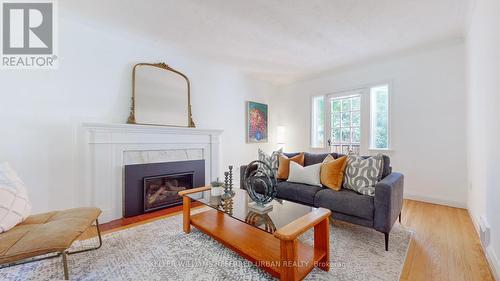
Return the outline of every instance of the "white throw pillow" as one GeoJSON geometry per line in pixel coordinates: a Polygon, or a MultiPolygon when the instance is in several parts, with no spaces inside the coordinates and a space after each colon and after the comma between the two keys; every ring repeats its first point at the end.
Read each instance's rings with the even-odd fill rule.
{"type": "Polygon", "coordinates": [[[321,168],[322,163],[320,163],[304,167],[299,164],[294,162],[295,161],[290,161],[290,167],[289,176],[287,181],[291,182],[300,183],[317,186],[322,186],[320,178],[320,174],[321,168]]]}
{"type": "Polygon", "coordinates": [[[7,231],[26,219],[29,215],[31,210],[31,206],[24,183],[18,176],[16,172],[12,169],[8,163],[1,163],[0,166],[0,233],[7,231]]]}

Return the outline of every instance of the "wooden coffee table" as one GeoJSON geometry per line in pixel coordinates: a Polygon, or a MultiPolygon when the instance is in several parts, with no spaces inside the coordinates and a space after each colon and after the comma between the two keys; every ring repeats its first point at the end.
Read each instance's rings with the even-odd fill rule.
{"type": "Polygon", "coordinates": [[[322,208],[314,208],[293,202],[278,200],[272,201],[273,209],[266,214],[260,214],[248,207],[249,199],[246,191],[238,189],[232,198],[226,199],[212,194],[210,187],[202,187],[179,192],[183,199],[183,228],[185,233],[190,233],[191,225],[210,236],[280,280],[302,280],[315,266],[327,272],[330,268],[329,245],[329,222],[330,210],[322,208]],[[299,240],[298,237],[314,226],[314,247],[299,240]],[[191,214],[191,203],[193,199],[211,208],[207,211],[191,214]]]}

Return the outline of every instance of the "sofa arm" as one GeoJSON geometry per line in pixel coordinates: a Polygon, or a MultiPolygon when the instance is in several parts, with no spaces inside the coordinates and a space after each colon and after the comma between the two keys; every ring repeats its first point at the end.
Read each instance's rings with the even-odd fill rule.
{"type": "Polygon", "coordinates": [[[385,233],[389,233],[401,212],[403,203],[404,183],[404,177],[402,174],[393,172],[376,184],[375,188],[374,209],[375,207],[374,220],[374,228],[378,231],[385,233]]]}

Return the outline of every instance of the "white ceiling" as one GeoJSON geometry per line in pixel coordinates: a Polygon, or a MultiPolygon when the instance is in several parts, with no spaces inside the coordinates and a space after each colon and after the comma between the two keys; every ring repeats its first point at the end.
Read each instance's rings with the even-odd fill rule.
{"type": "Polygon", "coordinates": [[[86,17],[99,20],[118,27],[141,33],[170,46],[182,49],[203,57],[236,67],[251,74],[275,83],[286,83],[316,73],[429,44],[463,37],[469,0],[280,0],[98,0],[65,0],[59,2],[61,7],[86,17]]]}

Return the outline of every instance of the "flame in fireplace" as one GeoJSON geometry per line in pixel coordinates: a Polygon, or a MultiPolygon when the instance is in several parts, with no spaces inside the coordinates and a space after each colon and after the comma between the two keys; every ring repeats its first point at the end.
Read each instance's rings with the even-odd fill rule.
{"type": "Polygon", "coordinates": [[[147,202],[152,205],[160,201],[164,201],[168,197],[177,195],[179,191],[187,189],[189,187],[180,186],[180,182],[176,179],[168,180],[161,184],[151,183],[148,189],[147,202]]]}

